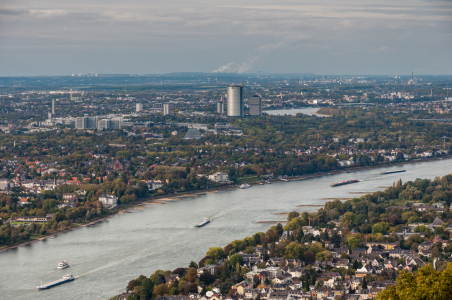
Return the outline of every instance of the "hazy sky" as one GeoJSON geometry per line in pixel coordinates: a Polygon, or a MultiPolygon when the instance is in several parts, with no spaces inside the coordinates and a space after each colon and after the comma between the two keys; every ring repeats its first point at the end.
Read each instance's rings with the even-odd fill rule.
{"type": "Polygon", "coordinates": [[[180,0],[70,0],[0,0],[0,76],[25,75],[69,75],[75,73],[130,73],[147,74],[177,72],[255,72],[337,74],[409,74],[413,71],[418,74],[452,74],[452,1],[416,0],[292,0],[232,0],[228,1],[180,0]]]}

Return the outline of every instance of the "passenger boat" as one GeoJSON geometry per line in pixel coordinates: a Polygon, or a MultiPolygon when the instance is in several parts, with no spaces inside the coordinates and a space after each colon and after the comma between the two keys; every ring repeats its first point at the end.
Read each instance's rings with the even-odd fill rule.
{"type": "Polygon", "coordinates": [[[343,181],[338,183],[334,183],[330,184],[330,187],[334,187],[350,184],[354,183],[358,183],[359,181],[355,179],[351,179],[353,180],[343,181]]]}
{"type": "Polygon", "coordinates": [[[42,285],[41,285],[36,288],[40,290],[45,289],[51,288],[53,287],[67,282],[72,281],[74,280],[74,276],[69,274],[66,275],[62,277],[64,278],[42,285]]]}
{"type": "Polygon", "coordinates": [[[202,227],[208,224],[209,222],[210,224],[210,220],[209,218],[205,218],[203,222],[196,224],[195,227],[202,227]]]}
{"type": "Polygon", "coordinates": [[[69,267],[68,261],[66,260],[63,261],[59,263],[57,268],[60,269],[64,269],[68,267],[69,267]]]}

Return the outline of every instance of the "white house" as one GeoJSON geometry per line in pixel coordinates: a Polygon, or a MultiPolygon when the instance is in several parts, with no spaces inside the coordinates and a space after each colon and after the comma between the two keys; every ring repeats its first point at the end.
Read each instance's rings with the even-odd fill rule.
{"type": "Polygon", "coordinates": [[[220,183],[223,182],[228,182],[229,180],[228,174],[220,172],[217,172],[213,174],[208,176],[208,179],[212,181],[220,183]]]}
{"type": "Polygon", "coordinates": [[[118,197],[112,194],[103,194],[99,197],[99,201],[103,204],[104,207],[109,207],[107,208],[111,209],[117,206],[118,197]]]}

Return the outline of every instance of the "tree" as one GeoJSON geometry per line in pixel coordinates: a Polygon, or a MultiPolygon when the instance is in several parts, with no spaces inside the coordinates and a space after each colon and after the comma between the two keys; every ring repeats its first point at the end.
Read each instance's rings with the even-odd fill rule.
{"type": "Polygon", "coordinates": [[[126,291],[133,291],[135,286],[139,285],[139,284],[136,280],[133,280],[129,281],[129,282],[126,288],[126,291]]]}
{"type": "Polygon", "coordinates": [[[362,285],[362,289],[367,289],[367,282],[365,276],[363,279],[362,285]]]}
{"type": "Polygon", "coordinates": [[[189,283],[185,286],[183,294],[188,295],[190,293],[196,293],[198,292],[198,288],[197,288],[198,286],[194,283],[189,283]]]}
{"type": "Polygon", "coordinates": [[[282,227],[281,223],[278,223],[276,227],[276,231],[279,236],[281,236],[284,231],[283,226],[282,227]]]}
{"type": "Polygon", "coordinates": [[[185,279],[189,282],[194,283],[198,277],[197,278],[198,273],[197,275],[197,269],[193,268],[189,268],[189,269],[186,275],[185,274],[185,279]]]}
{"type": "Polygon", "coordinates": [[[315,254],[311,251],[306,251],[304,254],[304,262],[305,260],[306,264],[309,264],[315,262],[315,254]]]}
{"type": "Polygon", "coordinates": [[[295,242],[291,242],[290,244],[286,246],[285,251],[285,257],[288,258],[292,259],[295,258],[299,259],[303,259],[304,249],[305,248],[301,245],[295,242]]]}
{"type": "Polygon", "coordinates": [[[203,272],[200,276],[200,280],[206,284],[204,285],[209,285],[215,282],[215,278],[216,277],[209,272],[203,272]]]}
{"type": "Polygon", "coordinates": [[[198,269],[198,264],[196,262],[192,261],[191,261],[189,265],[189,268],[194,268],[198,269]]]}
{"type": "Polygon", "coordinates": [[[146,278],[142,281],[142,289],[140,295],[140,300],[149,300],[152,298],[153,288],[154,287],[152,282],[150,279],[146,278]]]}
{"type": "Polygon", "coordinates": [[[303,236],[304,238],[304,233],[302,228],[300,228],[298,232],[298,236],[297,239],[298,243],[301,243],[303,236]]]}
{"type": "Polygon", "coordinates": [[[291,211],[293,212],[289,213],[287,220],[290,222],[291,220],[300,216],[301,215],[297,212],[295,211],[291,211]]]}
{"type": "Polygon", "coordinates": [[[372,234],[376,234],[379,233],[384,234],[388,232],[390,228],[390,225],[388,223],[384,222],[379,222],[372,226],[372,234]]]}
{"type": "Polygon", "coordinates": [[[153,293],[154,297],[161,296],[168,294],[169,290],[169,288],[167,284],[161,284],[156,286],[155,287],[153,293]]]}
{"type": "Polygon", "coordinates": [[[243,259],[242,255],[238,254],[234,254],[230,256],[229,261],[232,266],[236,266],[238,262],[239,265],[243,265],[243,259]]]}
{"type": "Polygon", "coordinates": [[[224,255],[224,250],[220,247],[212,247],[214,248],[210,248],[207,252],[206,255],[215,260],[217,260],[221,259],[224,255]]]}
{"type": "Polygon", "coordinates": [[[384,290],[377,295],[377,300],[402,300],[400,299],[415,300],[431,299],[433,300],[452,299],[452,289],[450,288],[452,285],[452,263],[448,263],[447,268],[443,271],[435,271],[431,265],[429,264],[422,268],[415,274],[408,272],[402,271],[399,277],[397,278],[395,286],[390,286],[385,290],[384,290]]]}

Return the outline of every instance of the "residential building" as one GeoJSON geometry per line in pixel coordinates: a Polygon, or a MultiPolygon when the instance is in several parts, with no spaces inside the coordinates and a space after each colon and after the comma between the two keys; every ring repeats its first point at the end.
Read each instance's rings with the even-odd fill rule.
{"type": "Polygon", "coordinates": [[[103,206],[108,208],[111,209],[117,206],[118,197],[112,194],[101,194],[103,195],[99,196],[99,200],[103,205],[103,206]]]}

